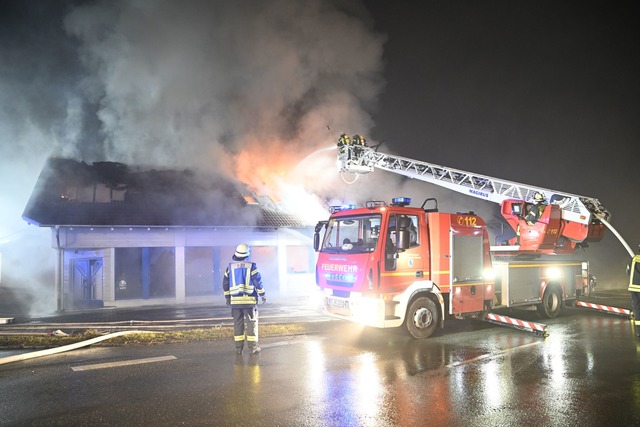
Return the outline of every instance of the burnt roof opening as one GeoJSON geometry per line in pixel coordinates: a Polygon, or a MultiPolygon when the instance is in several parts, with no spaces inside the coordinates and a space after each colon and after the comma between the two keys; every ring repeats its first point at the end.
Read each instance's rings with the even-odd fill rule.
{"type": "Polygon", "coordinates": [[[250,226],[301,227],[309,224],[272,202],[247,203],[247,200],[265,200],[264,196],[256,195],[243,185],[213,172],[205,173],[189,170],[151,169],[133,168],[122,163],[101,161],[90,164],[72,159],[60,158],[49,158],[37,181],[23,214],[25,221],[42,226],[64,225],[69,226],[250,226]]]}

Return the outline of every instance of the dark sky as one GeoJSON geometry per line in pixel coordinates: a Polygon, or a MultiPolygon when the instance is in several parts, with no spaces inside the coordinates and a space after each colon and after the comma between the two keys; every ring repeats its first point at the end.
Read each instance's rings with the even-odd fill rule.
{"type": "MultiPolygon", "coordinates": [[[[7,242],[34,242],[20,216],[46,157],[53,155],[89,161],[106,160],[155,166],[215,168],[245,178],[260,174],[266,164],[273,170],[298,162],[293,175],[277,175],[275,182],[302,182],[319,195],[333,191],[342,197],[383,192],[385,198],[402,185],[382,171],[349,187],[335,185],[334,159],[313,164],[311,150],[334,143],[327,129],[365,134],[371,142],[382,142],[381,151],[509,180],[597,198],[612,212],[614,225],[634,249],[640,242],[638,172],[640,129],[640,28],[640,6],[632,2],[483,1],[287,0],[253,1],[155,1],[3,0],[0,4],[0,226],[0,250],[4,255],[3,275],[11,274],[14,257],[7,253],[7,242]],[[393,189],[384,190],[379,181],[387,181],[393,189]]],[[[620,281],[628,255],[610,235],[588,253],[606,274],[620,281]]],[[[428,196],[434,188],[414,182],[410,190],[428,196]]],[[[453,199],[448,208],[465,210],[469,198],[453,199]]],[[[268,187],[272,178],[260,176],[252,185],[268,187]]]]}
{"type": "Polygon", "coordinates": [[[638,6],[610,5],[594,2],[399,2],[392,7],[385,1],[368,1],[378,28],[388,34],[385,52],[387,86],[380,99],[380,110],[375,115],[374,135],[405,155],[421,158],[424,152],[430,161],[503,178],[513,179],[576,193],[603,197],[628,179],[639,152],[640,72],[638,6]]]}
{"type": "MultiPolygon", "coordinates": [[[[377,29],[388,35],[384,53],[386,86],[374,118],[373,136],[399,155],[495,177],[596,198],[612,213],[612,223],[635,251],[640,241],[640,227],[637,220],[640,209],[639,163],[640,149],[640,4],[631,2],[534,2],[512,1],[466,2],[448,1],[426,2],[368,0],[367,4],[373,14],[377,29]]],[[[611,234],[604,241],[591,246],[590,254],[614,254],[611,262],[596,258],[596,264],[610,264],[614,272],[627,262],[627,253],[611,234]]]]}

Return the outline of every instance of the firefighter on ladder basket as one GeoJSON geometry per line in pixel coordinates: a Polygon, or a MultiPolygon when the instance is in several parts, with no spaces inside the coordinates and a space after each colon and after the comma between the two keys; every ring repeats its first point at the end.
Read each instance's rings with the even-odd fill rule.
{"type": "Polygon", "coordinates": [[[338,143],[337,142],[338,149],[340,153],[346,153],[351,142],[350,138],[347,134],[343,133],[339,136],[338,143]]]}
{"type": "Polygon", "coordinates": [[[357,134],[352,137],[352,145],[356,155],[360,155],[361,151],[362,153],[362,148],[366,147],[366,140],[363,135],[359,135],[357,134]]]}
{"type": "Polygon", "coordinates": [[[542,215],[544,211],[545,207],[545,200],[544,196],[540,193],[536,192],[533,198],[533,205],[528,205],[527,207],[528,211],[525,217],[525,219],[528,225],[532,225],[538,221],[542,215]]]}
{"type": "Polygon", "coordinates": [[[634,328],[636,337],[640,338],[640,246],[639,248],[639,253],[635,255],[627,266],[627,273],[630,277],[628,290],[630,293],[631,298],[634,322],[634,328]]]}
{"type": "Polygon", "coordinates": [[[354,135],[352,139],[352,142],[353,146],[358,147],[366,147],[366,140],[364,136],[362,135],[354,135]]]}
{"type": "Polygon", "coordinates": [[[245,340],[245,320],[246,322],[246,339],[251,354],[258,354],[261,350],[258,341],[258,314],[257,305],[259,296],[264,304],[266,300],[260,273],[255,263],[249,261],[250,249],[247,244],[239,244],[232,258],[233,260],[226,269],[223,280],[223,287],[226,304],[231,305],[234,325],[234,339],[237,356],[242,354],[245,340]]]}

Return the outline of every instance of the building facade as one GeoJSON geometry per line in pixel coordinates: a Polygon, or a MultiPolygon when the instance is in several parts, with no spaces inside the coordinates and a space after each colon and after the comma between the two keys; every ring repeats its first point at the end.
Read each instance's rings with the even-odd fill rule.
{"type": "Polygon", "coordinates": [[[155,180],[141,180],[139,171],[134,175],[120,163],[109,167],[110,174],[104,174],[105,164],[89,165],[67,159],[51,159],[43,170],[23,216],[28,223],[51,228],[52,248],[56,251],[55,286],[56,308],[60,310],[99,307],[126,307],[150,305],[224,303],[222,281],[224,272],[238,244],[245,243],[251,246],[251,260],[257,263],[270,299],[304,297],[310,295],[314,287],[315,255],[313,248],[313,227],[279,209],[277,205],[256,195],[251,195],[251,203],[238,191],[227,192],[228,201],[220,203],[219,185],[212,184],[212,189],[203,189],[173,171],[158,178],[158,172],[154,171],[155,180]],[[201,203],[214,193],[218,203],[201,203]],[[149,182],[163,182],[162,189],[149,182]]]}
{"type": "Polygon", "coordinates": [[[57,252],[55,289],[58,310],[105,306],[118,307],[165,304],[224,303],[222,287],[223,274],[238,243],[248,243],[252,250],[251,259],[258,264],[268,294],[277,298],[301,297],[309,294],[313,285],[315,255],[309,230],[298,230],[283,228],[195,227],[52,227],[52,246],[57,252]]]}

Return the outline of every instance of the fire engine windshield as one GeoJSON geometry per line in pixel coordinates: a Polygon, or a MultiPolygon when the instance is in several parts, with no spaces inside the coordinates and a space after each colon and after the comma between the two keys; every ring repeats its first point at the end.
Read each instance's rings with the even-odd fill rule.
{"type": "Polygon", "coordinates": [[[321,252],[334,253],[360,253],[373,252],[377,246],[381,221],[381,215],[374,215],[343,217],[330,219],[328,223],[321,250],[321,252]]]}

